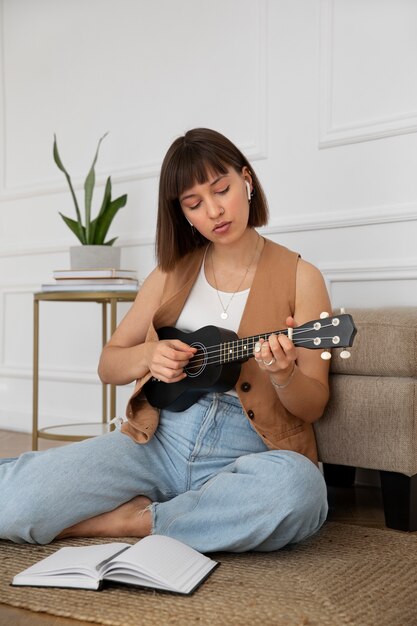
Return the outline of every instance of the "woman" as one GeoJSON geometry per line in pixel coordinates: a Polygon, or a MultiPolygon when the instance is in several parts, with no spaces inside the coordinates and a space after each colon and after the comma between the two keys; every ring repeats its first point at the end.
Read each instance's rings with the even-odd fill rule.
{"type": "Polygon", "coordinates": [[[203,552],[222,550],[238,552],[249,550],[269,551],[306,538],[318,530],[327,515],[326,488],[319,470],[312,423],[320,417],[328,399],[328,366],[316,351],[297,349],[287,334],[267,334],[286,327],[292,328],[317,317],[331,306],[320,272],[293,252],[261,237],[254,228],[267,224],[268,211],[261,185],[246,158],[228,139],[211,129],[194,129],[177,139],[168,150],[161,168],[156,246],[158,266],[144,282],[135,302],[102,352],[98,372],[103,382],[121,385],[138,381],[127,410],[127,418],[115,432],[58,449],[26,454],[1,466],[0,536],[19,542],[47,543],[60,536],[145,536],[151,533],[170,535],[203,552]],[[236,372],[233,389],[220,391],[204,390],[194,396],[189,407],[180,409],[171,404],[159,411],[147,401],[146,390],[158,380],[160,389],[176,390],[193,376],[192,359],[203,356],[205,348],[183,336],[159,339],[156,329],[173,326],[184,331],[194,331],[209,324],[235,331],[241,338],[265,334],[254,346],[254,359],[248,358],[236,372]]]}

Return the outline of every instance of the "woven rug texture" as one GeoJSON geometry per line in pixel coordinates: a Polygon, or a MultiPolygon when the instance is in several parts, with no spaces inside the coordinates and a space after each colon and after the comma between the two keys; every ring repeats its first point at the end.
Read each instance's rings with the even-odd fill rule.
{"type": "Polygon", "coordinates": [[[317,535],[301,544],[272,553],[216,554],[210,555],[222,565],[189,597],[117,585],[109,586],[100,592],[64,589],[11,587],[10,582],[15,574],[65,545],[85,545],[104,542],[100,540],[79,539],[58,541],[46,546],[19,545],[0,541],[0,602],[13,606],[110,626],[134,626],[144,624],[148,626],[242,626],[247,624],[253,626],[417,626],[417,535],[385,530],[328,522],[317,535]]]}

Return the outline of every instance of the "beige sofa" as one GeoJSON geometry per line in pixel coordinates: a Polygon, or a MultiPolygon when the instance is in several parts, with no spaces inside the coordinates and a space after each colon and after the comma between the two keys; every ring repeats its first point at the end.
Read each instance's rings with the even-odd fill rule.
{"type": "Polygon", "coordinates": [[[351,359],[343,360],[337,356],[338,351],[334,349],[331,364],[331,398],[323,417],[315,426],[320,459],[323,463],[325,478],[329,485],[348,485],[353,483],[355,468],[366,468],[379,470],[380,475],[386,525],[391,528],[412,531],[417,530],[417,411],[416,407],[417,379],[417,308],[405,307],[350,309],[346,311],[352,315],[358,332],[351,350],[351,359]]]}

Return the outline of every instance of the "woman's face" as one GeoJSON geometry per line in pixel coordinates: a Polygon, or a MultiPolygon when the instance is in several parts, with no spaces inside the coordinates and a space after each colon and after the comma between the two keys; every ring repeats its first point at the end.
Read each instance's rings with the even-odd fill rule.
{"type": "Polygon", "coordinates": [[[205,238],[214,243],[218,243],[236,241],[246,230],[249,217],[249,209],[248,192],[246,182],[248,182],[252,191],[252,182],[250,174],[245,166],[240,173],[230,166],[225,174],[208,173],[207,182],[200,184],[196,184],[182,193],[179,199],[184,216],[205,238]]]}

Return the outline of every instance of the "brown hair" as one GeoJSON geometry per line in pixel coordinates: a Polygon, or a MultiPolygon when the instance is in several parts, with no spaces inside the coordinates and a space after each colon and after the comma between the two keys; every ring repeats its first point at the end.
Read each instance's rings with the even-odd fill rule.
{"type": "Polygon", "coordinates": [[[156,258],[162,271],[171,271],[180,259],[193,250],[207,244],[208,240],[197,231],[193,232],[182,211],[179,200],[182,193],[194,185],[207,182],[209,173],[226,174],[229,167],[233,167],[239,174],[246,165],[251,174],[253,187],[253,195],[250,205],[248,225],[253,227],[266,225],[268,218],[268,209],[265,195],[258,179],[247,159],[233,143],[217,131],[203,128],[195,128],[175,140],[168,150],[163,161],[160,175],[158,209],[156,236],[156,258]]]}

